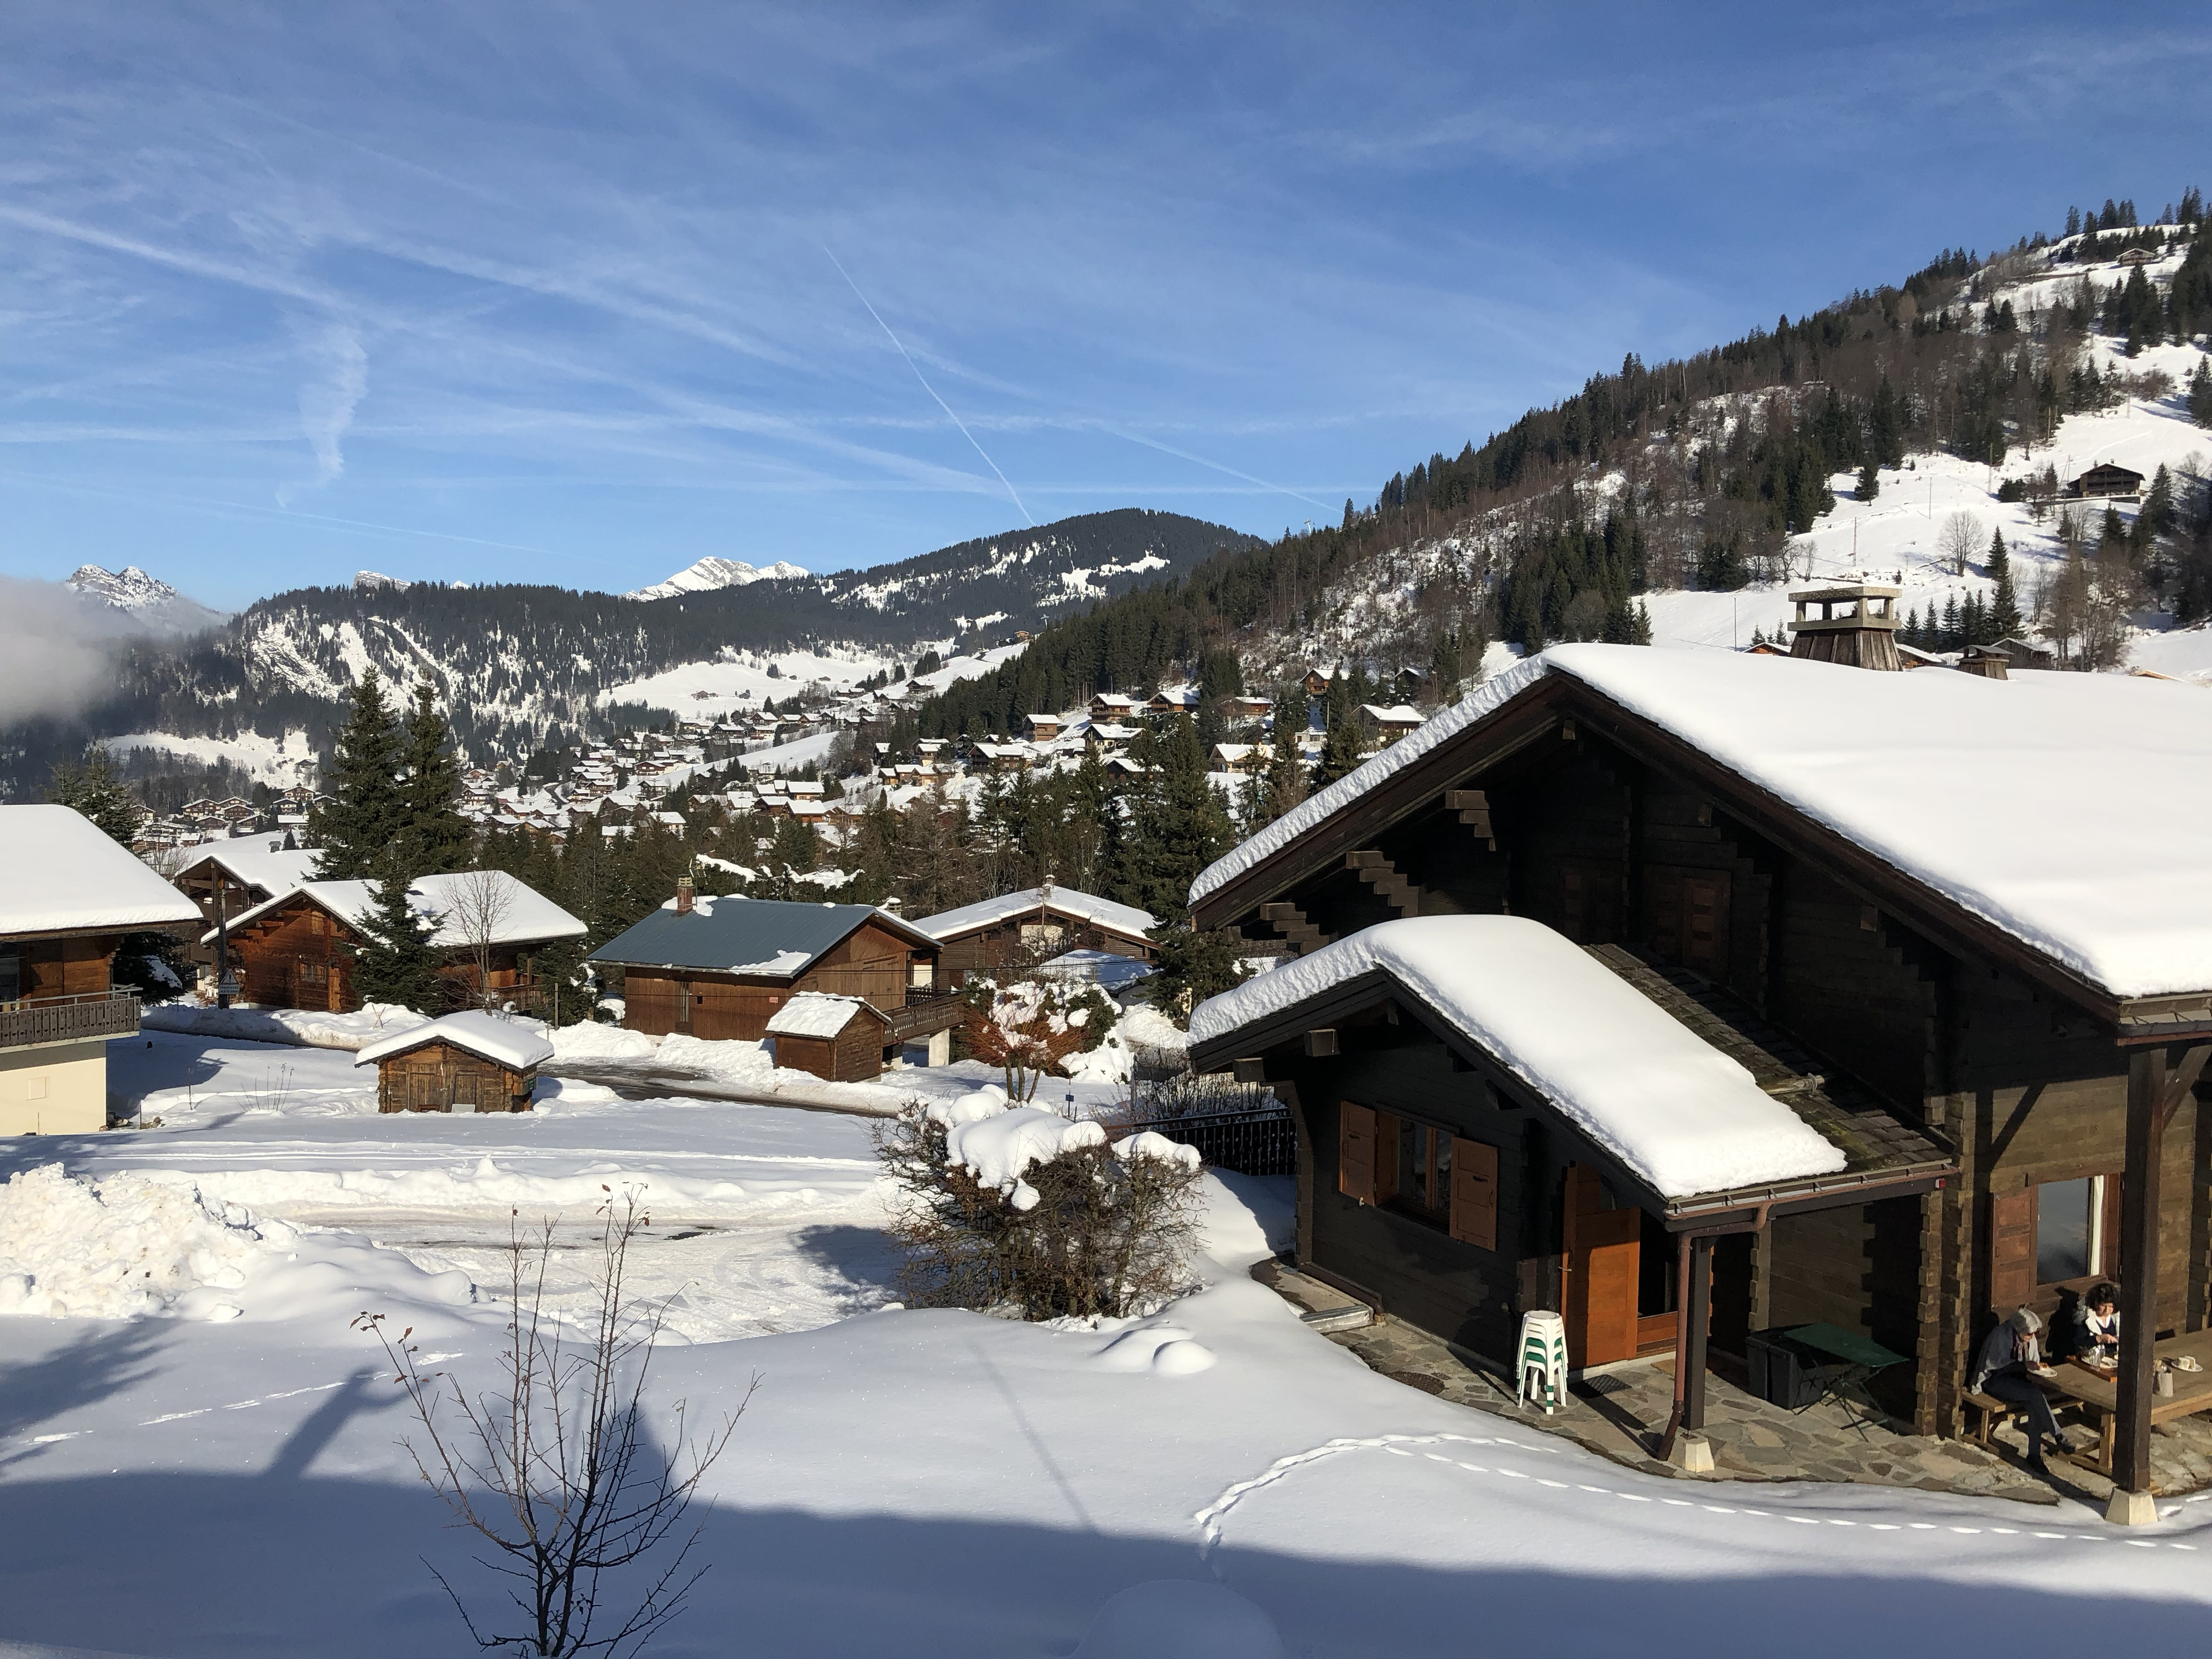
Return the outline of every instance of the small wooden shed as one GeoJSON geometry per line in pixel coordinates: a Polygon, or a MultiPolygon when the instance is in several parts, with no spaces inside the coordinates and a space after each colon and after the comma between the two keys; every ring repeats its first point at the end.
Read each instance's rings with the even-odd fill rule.
{"type": "Polygon", "coordinates": [[[884,1052],[891,1042],[889,1021],[880,1011],[860,998],[816,993],[803,993],[791,998],[769,1018],[766,1028],[777,1066],[804,1071],[831,1081],[866,1081],[881,1074],[884,1052]]]}
{"type": "Polygon", "coordinates": [[[465,1011],[416,1026],[360,1050],[356,1066],[375,1065],[378,1069],[380,1111],[521,1112],[529,1110],[538,1066],[556,1052],[535,1025],[479,1011],[465,1011]]]}

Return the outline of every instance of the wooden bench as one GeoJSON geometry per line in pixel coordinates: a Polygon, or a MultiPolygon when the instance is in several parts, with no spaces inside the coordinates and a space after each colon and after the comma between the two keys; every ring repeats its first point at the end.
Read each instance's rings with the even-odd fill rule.
{"type": "Polygon", "coordinates": [[[1979,1413],[1978,1426],[1972,1417],[1969,1416],[1967,1438],[1985,1449],[1995,1449],[1990,1438],[1994,1431],[2026,1414],[2026,1408],[1983,1393],[1969,1391],[1964,1395],[1964,1403],[1972,1411],[1979,1413]]]}

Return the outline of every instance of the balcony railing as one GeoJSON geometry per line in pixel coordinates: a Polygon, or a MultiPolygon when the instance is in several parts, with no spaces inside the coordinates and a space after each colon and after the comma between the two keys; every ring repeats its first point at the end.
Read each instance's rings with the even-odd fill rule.
{"type": "Polygon", "coordinates": [[[958,992],[929,988],[909,988],[904,993],[902,1006],[882,1009],[889,1019],[889,1036],[892,1042],[902,1042],[958,1024],[964,1017],[964,1001],[958,992]]]}
{"type": "Polygon", "coordinates": [[[135,992],[116,989],[109,991],[0,1002],[0,1049],[136,1035],[140,1026],[140,1001],[135,992]]]}

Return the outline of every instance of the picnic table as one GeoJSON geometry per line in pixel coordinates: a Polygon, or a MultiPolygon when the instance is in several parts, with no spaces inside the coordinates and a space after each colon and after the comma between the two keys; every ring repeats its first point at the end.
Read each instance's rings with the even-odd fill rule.
{"type": "Polygon", "coordinates": [[[1866,1388],[1873,1376],[1892,1366],[1908,1363],[1907,1357],[1891,1351],[1861,1334],[1824,1322],[1785,1329],[1782,1334],[1793,1342],[1836,1362],[1816,1368],[1824,1399],[1832,1399],[1850,1414],[1860,1409],[1878,1421],[1884,1414],[1866,1388]]]}
{"type": "MultiPolygon", "coordinates": [[[[2075,1358],[2054,1366],[2051,1375],[2035,1378],[2045,1389],[2084,1407],[2099,1423],[2099,1445],[2094,1454],[2063,1452],[2069,1460],[2110,1476],[2114,1466],[2118,1399],[2118,1370],[2098,1368],[2075,1358]]],[[[2189,1356],[2204,1369],[2172,1373],[2173,1394],[2152,1395],[2150,1419],[2154,1425],[2212,1409],[2212,1328],[2154,1342],[2153,1353],[2158,1362],[2189,1356]]]]}

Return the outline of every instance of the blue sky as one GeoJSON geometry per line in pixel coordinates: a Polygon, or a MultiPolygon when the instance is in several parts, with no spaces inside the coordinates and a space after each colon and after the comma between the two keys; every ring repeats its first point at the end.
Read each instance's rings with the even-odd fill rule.
{"type": "Polygon", "coordinates": [[[834,570],[1119,504],[1170,507],[1267,535],[1370,499],[1390,472],[1495,429],[1634,351],[1656,360],[1906,274],[1948,244],[1988,246],[2060,222],[2068,203],[2131,195],[2146,214],[2208,183],[2207,15],[2187,8],[1262,5],[777,7],[715,4],[13,4],[0,27],[0,573],[58,578],[81,562],[140,564],[214,604],[376,568],[406,576],[626,588],[710,554],[834,570]]]}

